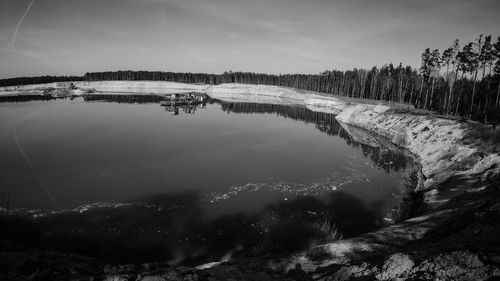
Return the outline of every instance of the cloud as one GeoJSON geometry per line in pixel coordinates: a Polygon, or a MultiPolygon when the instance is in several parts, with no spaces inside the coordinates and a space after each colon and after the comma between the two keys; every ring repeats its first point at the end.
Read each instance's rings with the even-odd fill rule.
{"type": "Polygon", "coordinates": [[[32,5],[34,4],[34,0],[32,0],[29,4],[21,18],[18,23],[14,32],[14,34],[12,40],[11,45],[14,46],[17,36],[19,30],[24,20],[28,14],[32,5]]]}
{"type": "Polygon", "coordinates": [[[0,35],[6,39],[0,41],[0,76],[42,74],[49,71],[60,74],[77,73],[107,69],[153,69],[219,73],[231,69],[265,72],[302,72],[317,73],[326,69],[350,69],[354,67],[370,67],[390,62],[417,65],[424,47],[445,48],[456,38],[466,41],[472,40],[481,33],[492,34],[496,38],[500,21],[496,11],[500,6],[499,0],[480,0],[472,2],[465,0],[382,0],[378,1],[346,0],[168,0],[36,0],[36,12],[28,10],[28,0],[0,0],[0,35]],[[18,24],[17,33],[22,32],[22,46],[10,46],[14,24],[18,24]],[[37,22],[26,29],[23,22],[29,16],[29,22],[37,22]],[[19,14],[23,11],[23,17],[19,20],[19,14]]]}

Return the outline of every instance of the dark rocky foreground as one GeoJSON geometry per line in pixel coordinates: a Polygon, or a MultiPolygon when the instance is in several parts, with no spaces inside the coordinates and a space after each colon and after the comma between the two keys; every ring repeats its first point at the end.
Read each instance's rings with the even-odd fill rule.
{"type": "Polygon", "coordinates": [[[265,265],[266,260],[253,260],[244,264],[234,264],[228,263],[221,266],[203,270],[186,267],[171,267],[166,263],[148,263],[140,265],[103,265],[89,258],[82,256],[43,251],[18,251],[14,252],[4,252],[0,255],[2,266],[1,280],[112,280],[116,281],[127,280],[199,280],[297,280],[292,273],[286,274],[268,269],[265,265]]]}
{"type": "MultiPolygon", "coordinates": [[[[359,243],[361,247],[355,251],[351,251],[346,263],[335,263],[322,267],[317,267],[313,274],[314,280],[499,280],[500,272],[500,244],[497,239],[500,235],[500,208],[498,182],[480,192],[473,194],[460,196],[438,210],[427,213],[394,226],[390,229],[385,229],[353,239],[352,243],[359,243]],[[373,248],[362,248],[363,245],[369,245],[373,248]]],[[[315,252],[310,250],[311,260],[316,255],[324,262],[329,253],[323,248],[318,248],[315,252]]]]}
{"type": "Polygon", "coordinates": [[[37,252],[13,254],[9,259],[15,259],[19,264],[19,269],[31,273],[24,275],[9,273],[0,274],[2,280],[134,280],[154,281],[171,280],[268,280],[499,280],[495,277],[500,273],[498,267],[490,264],[496,262],[492,256],[479,255],[468,251],[455,251],[450,253],[436,255],[418,262],[408,255],[400,253],[393,254],[382,263],[377,265],[366,262],[344,266],[330,267],[311,274],[306,273],[298,267],[286,272],[275,271],[267,267],[268,260],[253,260],[228,263],[212,268],[199,270],[187,267],[171,267],[167,264],[161,263],[150,263],[139,265],[130,264],[113,266],[109,265],[105,266],[100,265],[91,260],[81,256],[63,255],[51,252],[37,252]]]}
{"type": "Polygon", "coordinates": [[[138,264],[109,264],[84,256],[34,249],[12,240],[2,240],[0,247],[0,280],[201,280],[500,280],[500,244],[497,239],[500,235],[500,202],[499,177],[467,178],[463,178],[459,181],[476,190],[459,195],[440,207],[422,211],[421,215],[389,227],[357,237],[315,247],[292,257],[282,256],[241,257],[228,262],[207,264],[196,267],[177,266],[173,267],[165,262],[138,264]]]}

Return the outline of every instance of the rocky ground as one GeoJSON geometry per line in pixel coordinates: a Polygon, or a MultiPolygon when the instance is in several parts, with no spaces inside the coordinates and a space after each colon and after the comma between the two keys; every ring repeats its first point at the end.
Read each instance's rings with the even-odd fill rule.
{"type": "MultiPolygon", "coordinates": [[[[0,260],[0,280],[500,280],[500,218],[500,180],[499,131],[476,123],[466,122],[380,104],[358,103],[311,93],[305,93],[279,87],[226,84],[214,86],[159,82],[78,82],[74,93],[101,91],[144,93],[187,91],[199,91],[221,100],[288,104],[297,103],[305,105],[312,110],[338,114],[337,119],[344,124],[363,129],[367,134],[358,134],[359,140],[369,141],[369,134],[376,134],[386,137],[393,144],[406,149],[419,160],[422,170],[422,181],[418,191],[423,195],[425,205],[413,218],[362,236],[318,246],[304,252],[287,257],[265,257],[234,260],[230,262],[209,264],[196,268],[177,267],[173,268],[163,263],[112,266],[84,257],[25,248],[12,241],[6,241],[1,245],[0,260]]],[[[43,85],[0,89],[0,95],[11,95],[43,92],[43,85]]]]}

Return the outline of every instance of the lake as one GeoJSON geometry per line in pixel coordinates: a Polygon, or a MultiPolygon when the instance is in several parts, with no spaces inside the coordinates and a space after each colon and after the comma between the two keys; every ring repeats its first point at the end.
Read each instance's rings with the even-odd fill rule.
{"type": "MultiPolygon", "coordinates": [[[[155,260],[167,260],[171,263],[195,264],[229,258],[235,255],[257,255],[299,250],[312,244],[361,234],[391,222],[398,205],[411,184],[415,166],[405,153],[393,147],[374,147],[356,142],[346,129],[336,121],[334,115],[314,112],[300,105],[291,106],[249,103],[228,103],[211,99],[204,105],[180,108],[161,107],[156,96],[96,95],[72,99],[13,101],[0,103],[0,188],[3,198],[9,197],[10,209],[40,209],[36,219],[25,220],[5,235],[20,235],[35,246],[87,254],[112,262],[141,262],[155,260]]],[[[11,219],[3,218],[2,224],[12,223],[11,219]]]]}

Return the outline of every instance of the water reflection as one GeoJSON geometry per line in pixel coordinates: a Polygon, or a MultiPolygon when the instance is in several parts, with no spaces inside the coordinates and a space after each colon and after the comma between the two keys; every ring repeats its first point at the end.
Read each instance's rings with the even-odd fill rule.
{"type": "Polygon", "coordinates": [[[263,211],[254,215],[239,214],[223,215],[208,221],[204,219],[203,210],[197,203],[200,195],[195,192],[186,192],[178,194],[166,194],[153,197],[129,205],[95,208],[82,212],[64,212],[39,217],[33,220],[13,215],[0,217],[0,234],[4,237],[14,237],[32,246],[70,252],[75,252],[99,258],[108,262],[131,263],[158,260],[168,260],[172,263],[189,264],[193,265],[229,257],[283,253],[303,249],[312,245],[334,240],[341,236],[348,237],[375,229],[378,225],[376,213],[380,211],[367,206],[360,200],[343,192],[333,192],[323,200],[313,197],[304,196],[296,199],[267,205],[263,211]]]}
{"type": "Polygon", "coordinates": [[[0,103],[13,103],[20,102],[39,101],[48,101],[58,99],[49,95],[2,95],[4,96],[0,96],[0,103]]]}
{"type": "MultiPolygon", "coordinates": [[[[392,202],[362,198],[341,190],[346,186],[356,184],[361,188],[369,187],[369,178],[363,176],[358,168],[345,174],[330,176],[317,181],[248,183],[219,189],[218,192],[203,190],[184,192],[173,192],[139,197],[122,204],[91,205],[76,209],[61,211],[25,212],[19,211],[11,215],[0,217],[0,236],[18,239],[32,246],[91,255],[110,262],[137,263],[158,260],[167,260],[174,264],[198,264],[236,256],[272,254],[294,251],[343,237],[350,237],[373,230],[385,223],[392,202]],[[230,212],[210,216],[206,213],[219,201],[213,198],[243,197],[239,202],[251,200],[248,196],[249,191],[259,193],[274,191],[287,195],[286,200],[279,198],[250,213],[230,212]]],[[[330,136],[338,137],[351,147],[360,148],[364,157],[372,164],[388,173],[405,171],[405,179],[410,187],[415,180],[411,161],[402,151],[390,146],[374,146],[359,142],[343,127],[337,122],[332,114],[314,112],[302,106],[290,106],[252,103],[230,103],[208,99],[207,104],[218,105],[228,114],[270,114],[314,125],[317,130],[330,136]]],[[[165,98],[157,95],[120,95],[95,94],[82,97],[85,102],[111,102],[133,104],[159,103],[165,98]]],[[[166,111],[176,115],[199,113],[203,105],[163,107],[166,111]]],[[[412,212],[403,205],[395,207],[403,214],[412,212]]],[[[260,202],[249,202],[254,205],[260,202]]]]}
{"type": "Polygon", "coordinates": [[[336,136],[345,140],[346,144],[353,147],[360,147],[364,156],[371,160],[374,164],[388,172],[392,170],[396,172],[407,168],[409,158],[403,151],[393,147],[375,147],[355,141],[351,135],[345,130],[335,118],[334,114],[315,112],[310,110],[303,106],[293,106],[270,104],[248,103],[230,103],[214,100],[216,102],[221,104],[222,110],[229,113],[242,114],[274,114],[297,121],[301,121],[308,124],[310,123],[315,124],[316,129],[330,136],[336,136]]]}
{"type": "MultiPolygon", "coordinates": [[[[389,148],[383,146],[375,147],[355,141],[351,135],[336,120],[334,114],[316,112],[308,109],[304,106],[298,105],[292,106],[288,105],[233,102],[225,102],[217,99],[213,99],[206,95],[204,95],[206,103],[190,106],[163,106],[164,110],[178,116],[180,109],[186,114],[195,114],[197,108],[205,108],[206,104],[211,104],[216,103],[221,105],[221,108],[224,112],[238,114],[275,114],[282,117],[296,121],[301,121],[307,124],[314,124],[317,130],[330,136],[336,136],[345,140],[346,144],[353,147],[360,147],[363,152],[364,156],[371,160],[374,164],[388,172],[392,171],[396,172],[406,169],[408,164],[408,156],[404,152],[393,147],[389,148]]],[[[108,94],[94,94],[82,96],[85,101],[102,101],[122,103],[158,103],[166,99],[165,97],[157,95],[130,95],[108,94]]]]}
{"type": "Polygon", "coordinates": [[[137,104],[154,103],[159,103],[165,99],[165,97],[151,94],[147,95],[132,95],[110,94],[91,94],[87,95],[83,95],[83,99],[88,102],[95,101],[103,101],[121,103],[137,104]]]}

